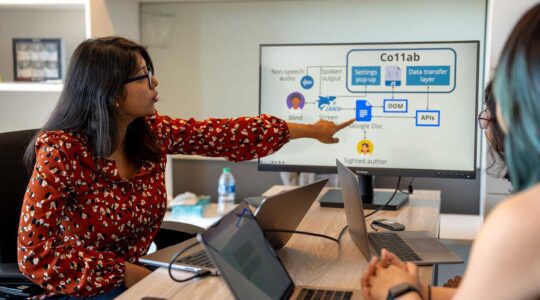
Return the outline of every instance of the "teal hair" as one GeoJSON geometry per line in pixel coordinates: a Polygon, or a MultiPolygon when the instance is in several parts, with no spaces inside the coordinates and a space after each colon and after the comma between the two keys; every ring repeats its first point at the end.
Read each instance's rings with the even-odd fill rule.
{"type": "Polygon", "coordinates": [[[494,95],[499,105],[503,120],[508,132],[504,140],[505,159],[513,186],[515,191],[522,191],[540,182],[540,5],[536,5],[525,14],[515,27],[504,48],[494,80],[494,95]]]}

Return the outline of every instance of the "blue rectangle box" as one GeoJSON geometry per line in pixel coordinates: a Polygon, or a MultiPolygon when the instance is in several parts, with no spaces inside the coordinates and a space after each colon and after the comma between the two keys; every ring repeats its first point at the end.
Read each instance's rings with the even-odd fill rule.
{"type": "Polygon", "coordinates": [[[381,79],[381,66],[352,66],[352,73],[351,84],[359,86],[376,85],[380,85],[381,79]]]}
{"type": "Polygon", "coordinates": [[[450,85],[450,66],[407,66],[406,71],[406,84],[414,86],[435,86],[450,85]]]}
{"type": "Polygon", "coordinates": [[[416,112],[415,125],[418,127],[440,127],[440,110],[417,110],[416,112]],[[421,124],[418,122],[419,118],[419,113],[430,113],[437,114],[437,123],[435,124],[421,124]]]}
{"type": "Polygon", "coordinates": [[[408,111],[408,100],[404,99],[384,99],[383,102],[383,112],[386,113],[407,113],[408,111]],[[394,109],[389,109],[387,105],[387,104],[391,104],[394,103],[397,105],[394,109]],[[397,104],[400,103],[402,104],[397,104]]]}

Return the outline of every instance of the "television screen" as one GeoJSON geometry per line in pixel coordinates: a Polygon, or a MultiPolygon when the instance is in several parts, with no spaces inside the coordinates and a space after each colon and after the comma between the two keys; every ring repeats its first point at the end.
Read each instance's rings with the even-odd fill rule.
{"type": "Polygon", "coordinates": [[[478,68],[479,41],[455,41],[451,42],[432,42],[360,44],[314,44],[260,45],[260,113],[275,115],[289,122],[310,124],[322,119],[338,123],[354,118],[355,122],[336,135],[341,141],[336,144],[323,144],[312,139],[302,139],[286,144],[280,151],[259,160],[259,170],[322,172],[336,172],[335,162],[336,158],[360,174],[474,178],[476,166],[476,119],[478,100],[479,72],[478,68]]]}

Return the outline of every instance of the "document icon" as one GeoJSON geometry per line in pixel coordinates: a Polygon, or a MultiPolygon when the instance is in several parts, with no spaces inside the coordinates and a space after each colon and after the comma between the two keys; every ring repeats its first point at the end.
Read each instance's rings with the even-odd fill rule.
{"type": "Polygon", "coordinates": [[[386,66],[385,71],[385,77],[386,75],[385,81],[385,85],[388,86],[400,86],[401,84],[401,68],[398,66],[386,66]]]}
{"type": "Polygon", "coordinates": [[[372,117],[372,106],[366,101],[368,100],[357,100],[356,103],[356,121],[363,122],[370,122],[372,117]]]}

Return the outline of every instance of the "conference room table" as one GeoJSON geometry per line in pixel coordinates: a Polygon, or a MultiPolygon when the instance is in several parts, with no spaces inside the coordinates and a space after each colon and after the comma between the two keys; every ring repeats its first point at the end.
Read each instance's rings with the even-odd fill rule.
{"type": "MultiPolygon", "coordinates": [[[[343,236],[339,245],[333,241],[305,235],[294,235],[284,247],[277,252],[295,284],[320,288],[348,289],[361,290],[360,282],[362,274],[368,262],[346,232],[343,236]]],[[[160,268],[120,295],[117,299],[153,299],[157,298],[166,299],[235,299],[223,279],[218,276],[208,276],[181,283],[175,282],[170,278],[166,268],[160,268]]],[[[380,211],[368,218],[366,222],[370,224],[371,220],[381,218],[393,219],[400,223],[406,225],[406,230],[419,230],[428,231],[433,237],[438,237],[439,229],[440,191],[422,190],[415,190],[414,194],[410,195],[409,202],[397,211],[380,211]]],[[[344,209],[340,208],[320,207],[319,202],[316,200],[300,224],[298,230],[313,232],[332,236],[337,238],[341,230],[347,224],[344,209]]],[[[419,266],[420,280],[424,283],[432,284],[434,277],[434,266],[429,266],[419,266]]],[[[176,278],[187,278],[193,276],[193,272],[173,271],[176,278]]],[[[283,186],[274,186],[263,195],[268,196],[288,188],[283,186]]],[[[214,204],[204,216],[214,219],[217,211],[214,204]]],[[[287,214],[287,208],[283,207],[283,213],[287,214]]],[[[326,187],[319,197],[325,193],[326,187]]],[[[368,225],[368,230],[373,230],[368,225]]],[[[364,212],[369,213],[371,209],[364,212]]],[[[186,246],[190,243],[184,242],[186,246]]]]}

